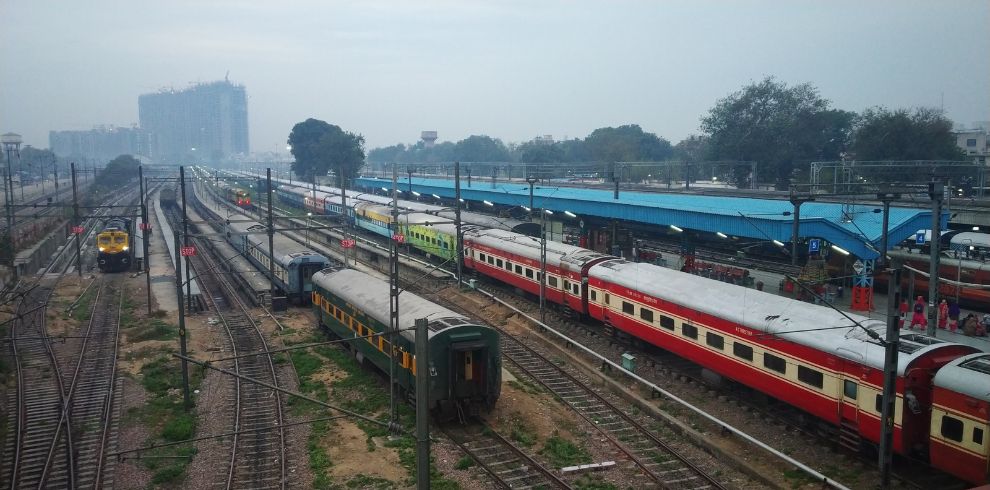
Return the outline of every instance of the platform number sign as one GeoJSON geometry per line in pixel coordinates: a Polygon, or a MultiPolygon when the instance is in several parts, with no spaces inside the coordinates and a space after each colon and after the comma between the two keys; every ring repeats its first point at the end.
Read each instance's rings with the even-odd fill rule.
{"type": "Polygon", "coordinates": [[[355,247],[355,243],[356,243],[354,239],[345,239],[341,240],[341,246],[346,249],[355,247]]]}
{"type": "Polygon", "coordinates": [[[923,232],[917,232],[915,238],[917,246],[918,245],[924,245],[926,240],[925,239],[925,233],[923,232]]]}
{"type": "Polygon", "coordinates": [[[190,246],[186,247],[180,247],[180,255],[184,257],[195,256],[196,254],[196,250],[194,246],[190,246]]]}
{"type": "Polygon", "coordinates": [[[821,249],[821,239],[810,239],[809,242],[809,255],[815,255],[820,253],[821,249]]]}
{"type": "Polygon", "coordinates": [[[405,235],[396,233],[392,235],[392,239],[398,243],[401,244],[405,243],[405,235]]]}
{"type": "Polygon", "coordinates": [[[82,234],[84,230],[85,229],[81,226],[73,226],[71,230],[73,234],[78,235],[82,234]]]}
{"type": "Polygon", "coordinates": [[[143,222],[139,224],[139,229],[143,230],[144,231],[150,230],[152,229],[152,225],[149,223],[145,223],[143,222]]]}

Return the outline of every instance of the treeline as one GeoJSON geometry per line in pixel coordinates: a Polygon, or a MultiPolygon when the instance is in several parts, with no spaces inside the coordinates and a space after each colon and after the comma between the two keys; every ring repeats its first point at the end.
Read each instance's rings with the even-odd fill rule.
{"type": "Polygon", "coordinates": [[[966,160],[965,153],[957,147],[951,121],[938,109],[926,108],[904,109],[868,108],[859,113],[835,108],[810,84],[788,85],[770,76],[718,100],[700,120],[700,134],[691,136],[675,144],[634,124],[596,129],[584,138],[553,142],[539,139],[519,144],[505,143],[499,139],[484,135],[474,135],[456,142],[440,142],[429,148],[421,142],[409,145],[401,144],[369,150],[367,160],[373,170],[386,163],[415,164],[458,161],[467,162],[558,163],[601,162],[606,169],[616,162],[683,162],[728,161],[757,162],[757,175],[752,175],[748,165],[736,165],[727,179],[740,186],[749,185],[751,179],[774,183],[783,189],[791,179],[806,180],[811,161],[860,160],[966,160]]]}

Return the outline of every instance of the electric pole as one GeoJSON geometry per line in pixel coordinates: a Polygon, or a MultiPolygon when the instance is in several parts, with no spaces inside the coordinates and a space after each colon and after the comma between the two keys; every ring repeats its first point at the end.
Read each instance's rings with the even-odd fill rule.
{"type": "Polygon", "coordinates": [[[939,274],[940,242],[941,210],[942,200],[944,196],[944,190],[943,183],[939,180],[934,178],[929,185],[929,195],[932,201],[932,221],[930,247],[929,296],[927,317],[928,319],[927,334],[932,337],[936,336],[938,317],[938,292],[939,274]]]}

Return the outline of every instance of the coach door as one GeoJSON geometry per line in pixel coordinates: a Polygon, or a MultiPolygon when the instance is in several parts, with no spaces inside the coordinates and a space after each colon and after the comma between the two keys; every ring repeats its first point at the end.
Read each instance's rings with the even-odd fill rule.
{"type": "Polygon", "coordinates": [[[487,355],[487,348],[483,341],[479,341],[459,342],[451,344],[452,363],[451,386],[453,397],[457,399],[485,394],[486,382],[485,370],[487,355]]]}

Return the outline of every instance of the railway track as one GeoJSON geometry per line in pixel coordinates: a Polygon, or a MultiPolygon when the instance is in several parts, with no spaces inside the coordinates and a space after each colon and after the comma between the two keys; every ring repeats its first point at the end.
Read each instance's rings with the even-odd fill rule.
{"type": "Polygon", "coordinates": [[[116,376],[117,356],[119,345],[119,322],[123,296],[123,290],[116,278],[103,279],[97,291],[89,322],[78,352],[74,354],[75,368],[71,374],[63,370],[63,385],[68,386],[67,400],[71,408],[59,416],[70,421],[72,428],[71,436],[75,455],[74,462],[75,486],[85,488],[103,488],[112,487],[112,462],[107,462],[104,454],[114,448],[117,422],[114,403],[117,393],[118,380],[116,376]]]}
{"type": "MultiPolygon", "coordinates": [[[[227,469],[221,475],[223,481],[217,482],[228,489],[255,488],[285,488],[287,483],[285,439],[283,424],[282,402],[280,393],[256,384],[237,379],[232,380],[231,418],[234,431],[254,430],[230,438],[230,452],[227,469]],[[256,430],[270,426],[278,426],[270,430],[256,430]]],[[[218,317],[226,333],[227,343],[232,356],[265,352],[269,350],[264,334],[255,322],[234,286],[217,271],[217,263],[207,252],[193,256],[193,264],[208,302],[218,317]]],[[[279,386],[273,357],[269,354],[232,359],[230,367],[235,373],[279,386]]],[[[197,243],[197,250],[205,252],[209,249],[205,243],[197,243]]]]}
{"type": "Polygon", "coordinates": [[[73,453],[71,441],[65,434],[72,434],[68,420],[59,420],[65,405],[63,379],[48,337],[45,323],[48,300],[54,289],[54,281],[48,280],[26,292],[16,311],[19,319],[13,322],[11,347],[17,387],[13,392],[11,425],[3,465],[7,470],[9,488],[71,488],[75,486],[74,474],[70,470],[73,466],[73,453]]]}
{"type": "Polygon", "coordinates": [[[559,488],[568,489],[572,487],[493,429],[479,421],[475,421],[469,425],[448,425],[442,427],[443,432],[463,451],[476,461],[485,472],[503,487],[513,489],[525,489],[538,488],[542,489],[559,488]]]}

